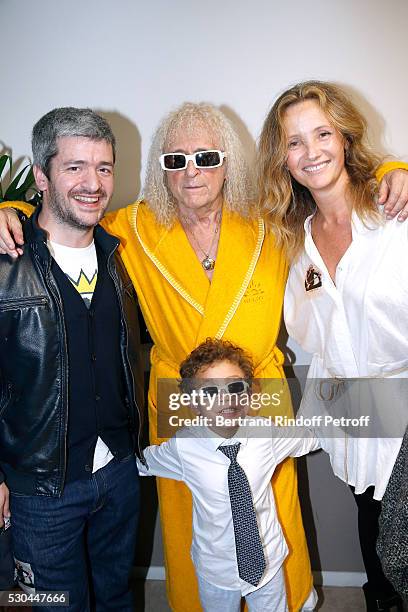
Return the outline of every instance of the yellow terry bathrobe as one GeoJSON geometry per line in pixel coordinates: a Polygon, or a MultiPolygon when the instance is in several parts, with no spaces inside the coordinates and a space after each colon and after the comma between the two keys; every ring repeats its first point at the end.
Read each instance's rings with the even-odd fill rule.
{"type": "MultiPolygon", "coordinates": [[[[157,379],[178,378],[181,361],[202,341],[209,337],[229,339],[252,353],[256,367],[255,376],[261,378],[283,378],[282,355],[275,345],[280,326],[283,297],[287,274],[287,264],[281,251],[275,248],[272,236],[266,233],[261,219],[250,222],[225,209],[223,213],[215,271],[210,284],[179,222],[170,229],[159,226],[146,203],[136,203],[106,216],[102,223],[106,230],[121,239],[120,253],[137,292],[142,312],[154,343],[151,355],[151,371],[149,393],[149,418],[151,443],[159,442],[157,434],[157,379]]],[[[165,556],[169,603],[175,612],[192,612],[201,610],[195,575],[189,552],[191,544],[192,515],[191,494],[182,482],[158,478],[158,487],[165,556]]],[[[285,564],[286,580],[290,610],[298,610],[312,588],[311,570],[298,499],[296,470],[292,459],[284,462],[274,475],[273,484],[279,516],[290,551],[285,564]]],[[[288,400],[283,412],[291,415],[291,406],[288,400]]]]}

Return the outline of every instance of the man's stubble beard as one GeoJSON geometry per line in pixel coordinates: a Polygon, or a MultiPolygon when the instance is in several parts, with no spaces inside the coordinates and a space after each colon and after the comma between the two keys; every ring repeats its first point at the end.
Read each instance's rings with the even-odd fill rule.
{"type": "MultiPolygon", "coordinates": [[[[95,226],[102,218],[109,204],[110,200],[106,201],[106,206],[100,210],[96,221],[91,223],[87,223],[76,215],[74,210],[70,208],[68,197],[66,197],[56,190],[51,181],[49,187],[49,208],[53,216],[58,224],[67,225],[71,228],[81,230],[87,230],[95,226]]],[[[81,195],[96,196],[106,197],[106,192],[102,190],[97,193],[88,193],[82,189],[81,195]]]]}

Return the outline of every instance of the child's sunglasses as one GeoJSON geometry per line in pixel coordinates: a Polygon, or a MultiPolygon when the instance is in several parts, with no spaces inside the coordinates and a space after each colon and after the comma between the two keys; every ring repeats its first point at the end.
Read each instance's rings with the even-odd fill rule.
{"type": "Polygon", "coordinates": [[[199,391],[211,397],[221,394],[221,390],[231,395],[234,394],[239,395],[245,392],[247,392],[250,386],[246,380],[235,380],[223,385],[211,385],[200,387],[199,391]]]}

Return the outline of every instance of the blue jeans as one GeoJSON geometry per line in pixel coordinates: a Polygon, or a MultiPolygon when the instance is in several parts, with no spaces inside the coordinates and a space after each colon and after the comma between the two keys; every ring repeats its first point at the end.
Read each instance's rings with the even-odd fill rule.
{"type": "Polygon", "coordinates": [[[128,583],[130,571],[133,564],[140,497],[139,480],[134,455],[119,461],[114,459],[106,466],[95,473],[88,479],[83,479],[67,484],[60,498],[11,494],[10,498],[14,556],[24,584],[32,583],[35,590],[60,590],[69,592],[70,604],[68,608],[49,606],[35,608],[46,612],[68,610],[72,612],[87,612],[91,609],[102,611],[129,612],[133,611],[132,598],[128,583]],[[95,601],[95,606],[90,604],[90,591],[95,601]]]}

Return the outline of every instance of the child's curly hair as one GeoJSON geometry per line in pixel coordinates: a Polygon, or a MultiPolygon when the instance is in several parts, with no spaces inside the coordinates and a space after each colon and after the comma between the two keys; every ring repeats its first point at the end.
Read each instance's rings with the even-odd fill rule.
{"type": "Polygon", "coordinates": [[[206,340],[193,350],[189,356],[183,361],[180,367],[180,387],[183,392],[190,392],[192,389],[191,382],[199,371],[221,361],[227,361],[238,366],[242,371],[246,380],[251,383],[254,376],[254,368],[251,356],[238,346],[228,341],[211,338],[207,338],[206,340]]]}

